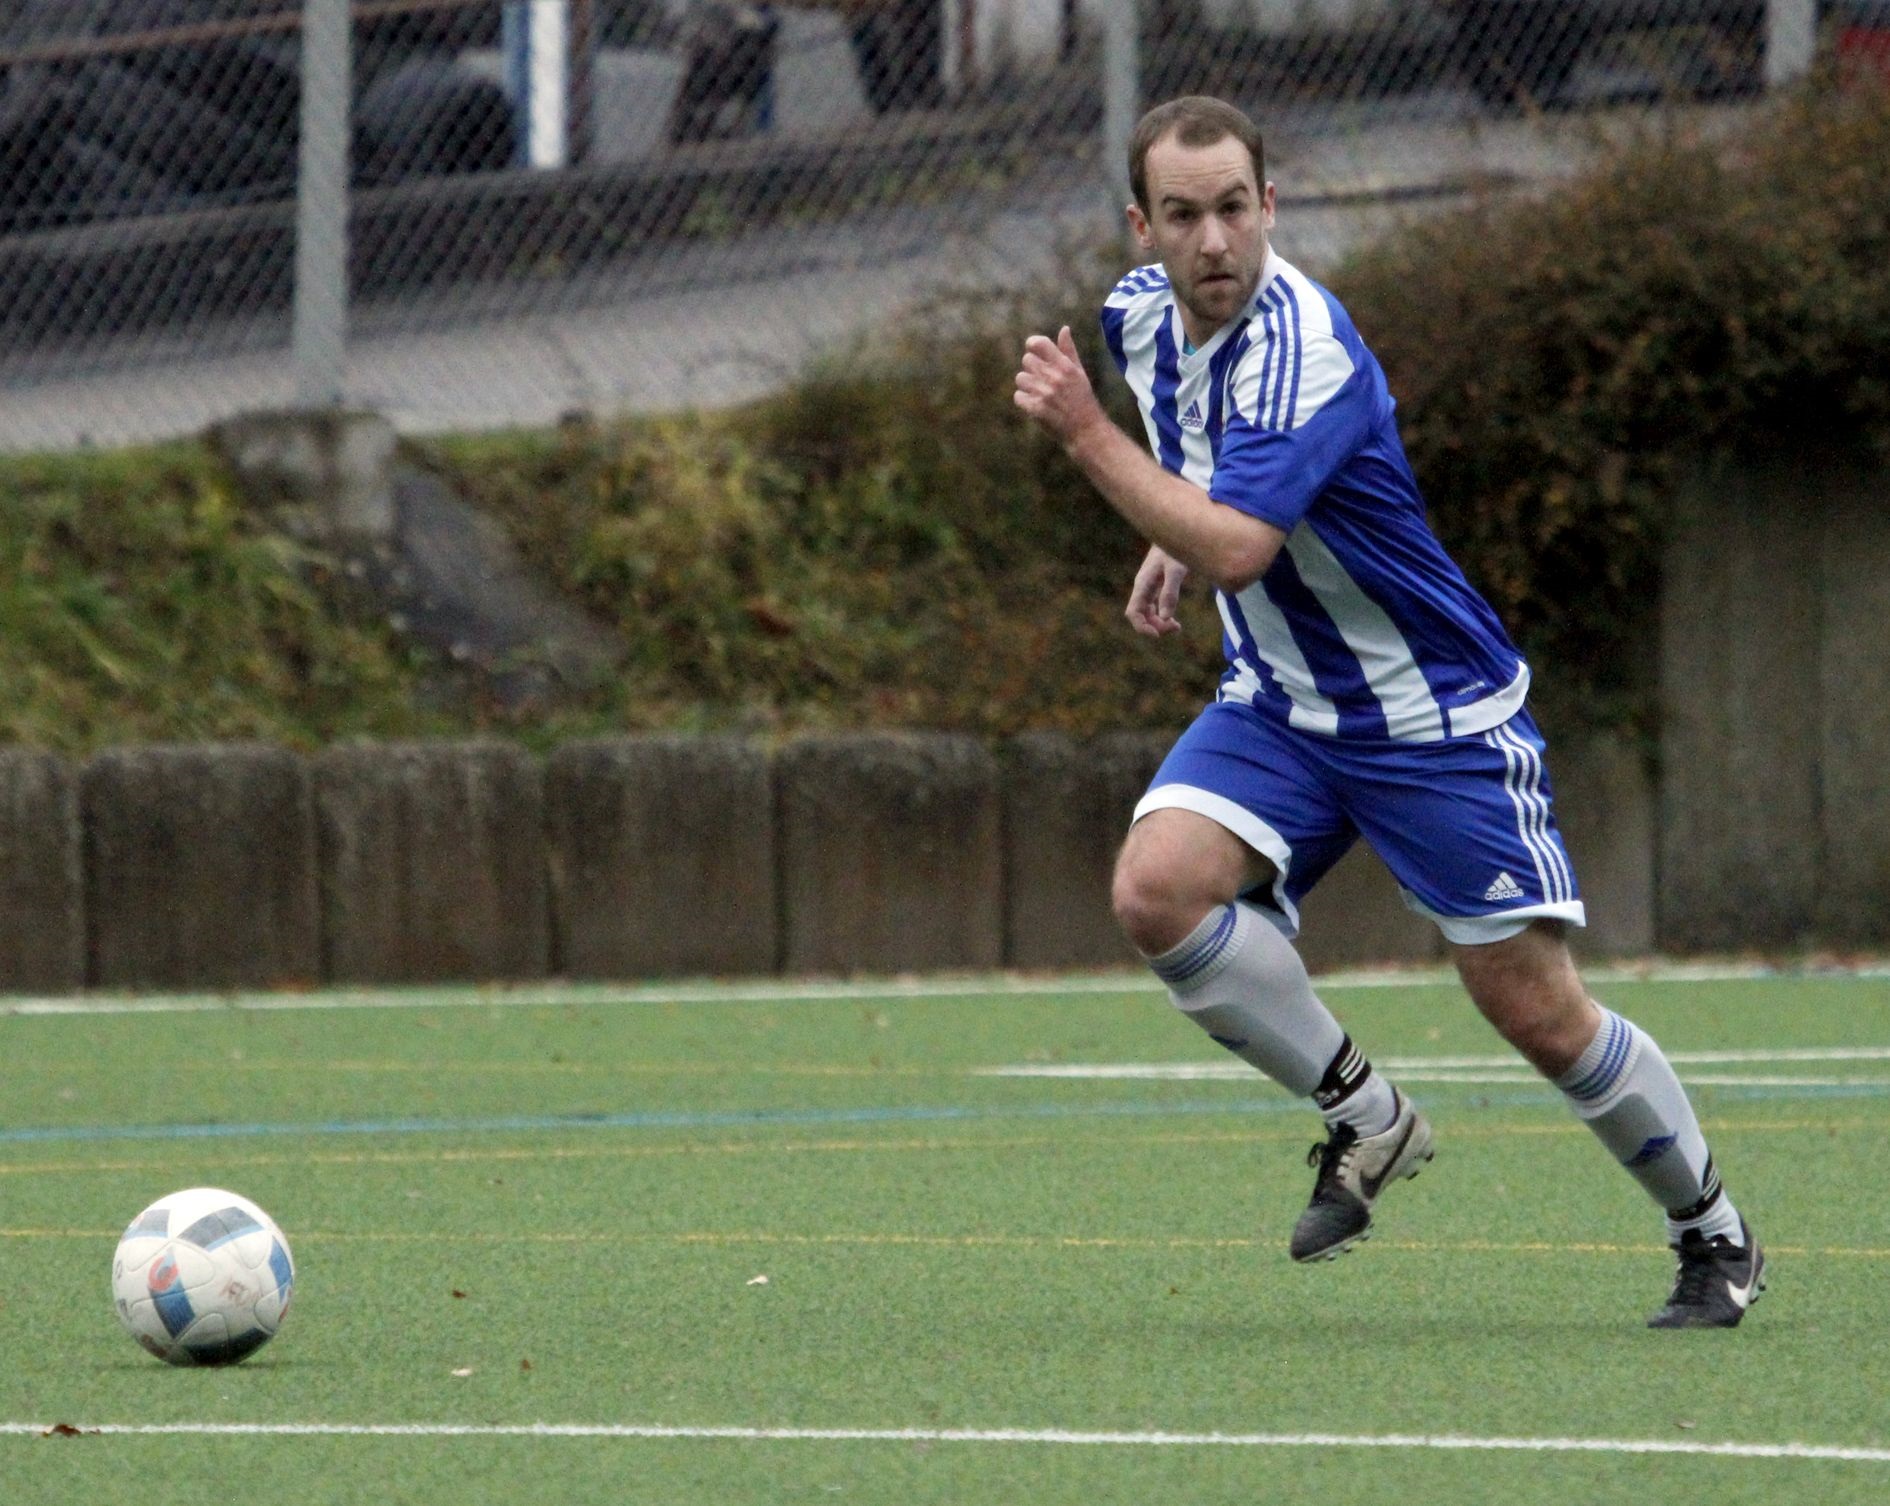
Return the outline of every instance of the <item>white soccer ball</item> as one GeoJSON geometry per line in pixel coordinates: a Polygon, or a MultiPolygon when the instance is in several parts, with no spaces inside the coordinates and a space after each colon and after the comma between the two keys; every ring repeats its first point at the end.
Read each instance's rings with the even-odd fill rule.
{"type": "Polygon", "coordinates": [[[276,1333],[291,1297],[295,1271],[286,1238],[267,1212],[241,1196],[217,1188],[193,1188],[173,1193],[144,1209],[126,1229],[114,1257],[112,1276],[116,1312],[127,1330],[153,1355],[177,1365],[223,1365],[243,1360],[276,1333]]]}

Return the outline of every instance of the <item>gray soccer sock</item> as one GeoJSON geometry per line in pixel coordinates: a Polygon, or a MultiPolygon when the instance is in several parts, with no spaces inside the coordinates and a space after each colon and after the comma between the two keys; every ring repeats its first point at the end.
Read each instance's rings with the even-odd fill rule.
{"type": "Polygon", "coordinates": [[[1343,1039],[1313,1095],[1330,1129],[1347,1124],[1364,1137],[1388,1130],[1397,1117],[1397,1098],[1390,1082],[1375,1071],[1347,1034],[1343,1039]]]}
{"type": "Polygon", "coordinates": [[[1353,1122],[1363,1135],[1382,1129],[1394,1113],[1391,1089],[1352,1048],[1341,1026],[1315,994],[1299,954],[1287,939],[1252,906],[1238,902],[1215,907],[1179,945],[1148,961],[1168,986],[1172,1002],[1222,1046],[1243,1058],[1296,1096],[1318,1097],[1329,1122],[1353,1122]]]}
{"type": "Polygon", "coordinates": [[[1603,1008],[1600,1029],[1573,1067],[1557,1081],[1574,1110],[1667,1213],[1670,1243],[1689,1229],[1742,1242],[1740,1215],[1722,1189],[1689,1099],[1666,1057],[1650,1036],[1612,1011],[1603,1008]]]}

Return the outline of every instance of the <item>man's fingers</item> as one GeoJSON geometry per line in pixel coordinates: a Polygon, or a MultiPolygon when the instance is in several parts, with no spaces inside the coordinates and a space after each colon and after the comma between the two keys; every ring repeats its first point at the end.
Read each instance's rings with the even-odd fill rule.
{"type": "Polygon", "coordinates": [[[1034,334],[1027,337],[1024,347],[1024,363],[1029,364],[1034,360],[1055,366],[1066,360],[1074,363],[1080,367],[1081,361],[1068,325],[1062,327],[1055,340],[1041,334],[1034,334]]]}

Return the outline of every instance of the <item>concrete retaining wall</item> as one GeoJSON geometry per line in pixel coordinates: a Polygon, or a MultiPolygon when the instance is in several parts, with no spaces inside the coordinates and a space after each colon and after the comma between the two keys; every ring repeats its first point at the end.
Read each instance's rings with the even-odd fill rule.
{"type": "Polygon", "coordinates": [[[1765,461],[1703,467],[1679,495],[1666,563],[1662,611],[1658,943],[1673,951],[1791,946],[1813,941],[1881,948],[1890,936],[1890,848],[1883,835],[1890,812],[1890,693],[1890,489],[1880,468],[1784,454],[1765,461]]]}
{"type": "Polygon", "coordinates": [[[887,734],[807,738],[787,745],[777,759],[777,812],[782,895],[782,964],[789,973],[995,967],[1002,961],[1003,921],[1000,784],[997,760],[980,742],[967,736],[887,734]]]}
{"type": "Polygon", "coordinates": [[[779,960],[774,805],[770,761],[763,746],[734,738],[646,737],[576,742],[555,750],[547,764],[548,861],[553,901],[556,968],[571,977],[771,973],[779,960]]]}
{"type": "Polygon", "coordinates": [[[1012,740],[1002,751],[1004,786],[1004,961],[1021,968],[1084,967],[1134,962],[1136,955],[1115,924],[1110,905],[1110,883],[1116,854],[1129,827],[1134,807],[1173,739],[1167,734],[1122,733],[1085,741],[1054,733],[1031,733],[1012,740]]]}
{"type": "MultiPolygon", "coordinates": [[[[309,757],[256,745],[130,748],[102,753],[78,771],[56,757],[0,754],[1,992],[100,987],[187,988],[342,982],[912,971],[948,968],[1109,966],[1134,961],[1109,912],[1109,877],[1134,804],[1172,738],[1166,734],[1123,733],[1086,741],[1035,733],[992,749],[969,737],[911,734],[810,737],[777,749],[733,738],[631,737],[568,744],[542,760],[508,743],[484,742],[340,746],[309,757]]],[[[1643,767],[1619,742],[1551,736],[1558,805],[1596,923],[1581,944],[1593,953],[1639,952],[1651,937],[1653,794],[1643,767]]],[[[1304,904],[1302,948],[1313,968],[1436,960],[1442,949],[1434,927],[1406,911],[1382,866],[1362,847],[1340,864],[1304,904]]]]}
{"type": "Polygon", "coordinates": [[[173,988],[268,986],[312,982],[320,973],[313,808],[307,767],[299,757],[271,746],[231,745],[145,747],[104,752],[87,765],[80,780],[90,983],[105,987],[173,988]]]}
{"type": "Polygon", "coordinates": [[[1890,935],[1890,480],[1867,472],[1852,473],[1847,494],[1828,499],[1822,533],[1822,622],[1818,674],[1822,703],[1818,740],[1820,881],[1812,915],[1815,933],[1824,943],[1882,949],[1890,935]]]}
{"type": "Polygon", "coordinates": [[[1369,965],[1435,962],[1444,954],[1443,941],[1435,925],[1405,907],[1394,879],[1378,858],[1361,842],[1332,868],[1300,905],[1300,932],[1297,944],[1309,968],[1316,972],[1369,965]]]}
{"type": "Polygon", "coordinates": [[[1615,733],[1564,733],[1545,727],[1556,818],[1571,859],[1587,915],[1588,927],[1570,938],[1579,956],[1616,957],[1645,955],[1654,948],[1656,887],[1656,795],[1646,755],[1631,739],[1615,733]]]}
{"type": "Polygon", "coordinates": [[[1818,534],[1806,511],[1791,502],[1789,469],[1781,465],[1762,470],[1725,462],[1705,470],[1679,496],[1665,567],[1661,621],[1661,790],[1659,938],[1663,946],[1683,950],[1792,945],[1805,938],[1811,924],[1817,878],[1819,690],[1817,672],[1820,619],[1817,585],[1818,534]]]}
{"type": "Polygon", "coordinates": [[[313,763],[320,840],[324,975],[337,982],[526,979],[545,976],[550,958],[541,768],[533,757],[509,744],[486,742],[336,747],[313,763]]]}
{"type": "Polygon", "coordinates": [[[29,992],[58,992],[80,987],[85,981],[86,951],[77,774],[67,762],[47,754],[0,750],[0,987],[29,992]]]}

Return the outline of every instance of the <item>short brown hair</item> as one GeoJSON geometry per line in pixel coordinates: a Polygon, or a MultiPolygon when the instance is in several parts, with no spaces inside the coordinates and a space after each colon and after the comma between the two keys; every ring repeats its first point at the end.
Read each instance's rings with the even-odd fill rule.
{"type": "Polygon", "coordinates": [[[1182,147],[1208,147],[1230,136],[1244,144],[1252,160],[1257,188],[1265,187],[1264,151],[1261,133],[1252,120],[1238,108],[1214,97],[1185,95],[1156,106],[1143,115],[1133,131],[1129,146],[1130,183],[1136,202],[1147,213],[1146,159],[1153,145],[1173,133],[1182,147]]]}

